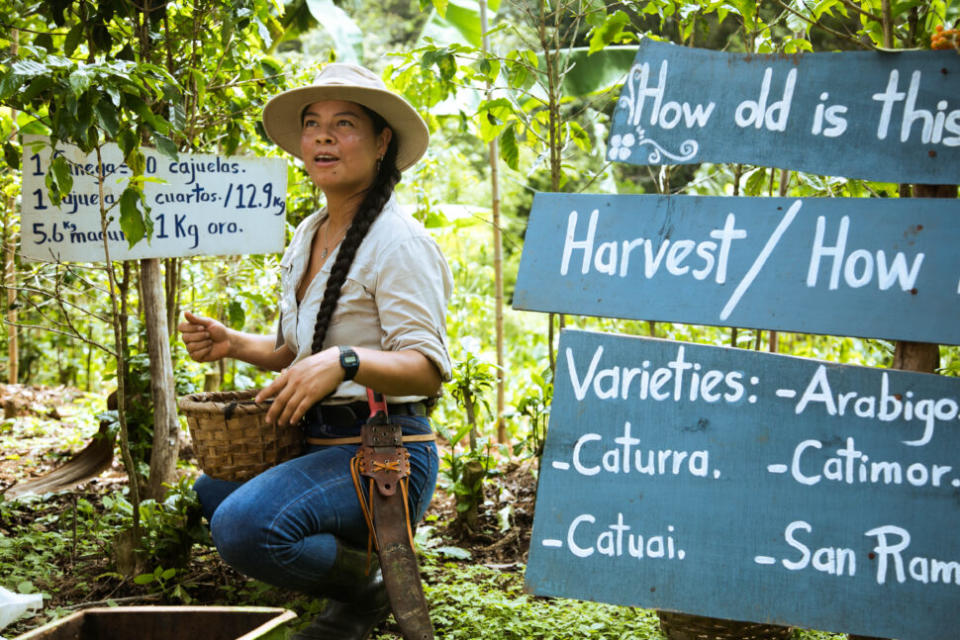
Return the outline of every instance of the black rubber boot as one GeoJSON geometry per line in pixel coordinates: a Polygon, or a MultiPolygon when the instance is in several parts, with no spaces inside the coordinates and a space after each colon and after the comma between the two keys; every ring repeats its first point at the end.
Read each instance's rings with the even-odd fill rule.
{"type": "Polygon", "coordinates": [[[327,599],[324,609],[302,630],[292,636],[289,640],[366,640],[376,626],[388,616],[391,610],[388,598],[377,559],[373,556],[369,575],[365,575],[368,561],[367,552],[346,547],[341,544],[338,548],[335,562],[329,573],[329,579],[325,590],[334,596],[327,599]]]}

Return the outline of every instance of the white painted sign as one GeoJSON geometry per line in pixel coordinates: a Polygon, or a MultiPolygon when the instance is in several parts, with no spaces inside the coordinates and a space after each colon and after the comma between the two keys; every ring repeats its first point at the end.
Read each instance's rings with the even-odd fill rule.
{"type": "Polygon", "coordinates": [[[284,243],[284,224],[287,166],[283,158],[255,158],[181,153],[176,162],[151,149],[143,149],[146,159],[144,191],[154,234],[131,247],[119,225],[120,211],[119,200],[132,174],[116,144],[105,145],[101,155],[105,177],[102,194],[97,180],[98,171],[96,154],[85,155],[76,147],[63,145],[54,153],[67,158],[74,186],[57,207],[50,200],[44,180],[54,156],[45,137],[31,136],[24,138],[21,252],[27,258],[67,262],[92,262],[104,260],[103,235],[100,220],[101,198],[113,218],[107,229],[111,260],[124,260],[209,255],[261,254],[282,251],[284,243]]]}

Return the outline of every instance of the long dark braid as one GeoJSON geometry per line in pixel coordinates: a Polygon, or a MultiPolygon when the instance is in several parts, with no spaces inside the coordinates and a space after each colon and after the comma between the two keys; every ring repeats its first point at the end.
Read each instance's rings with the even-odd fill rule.
{"type": "MultiPolygon", "coordinates": [[[[401,179],[401,174],[396,165],[398,147],[395,134],[391,139],[372,184],[366,192],[341,244],[330,273],[319,309],[315,326],[312,347],[313,354],[321,351],[332,316],[337,306],[341,291],[358,249],[372,224],[377,218],[392,194],[395,186],[401,179]]],[[[379,135],[388,124],[379,114],[363,107],[373,121],[375,134],[379,135]]]]}

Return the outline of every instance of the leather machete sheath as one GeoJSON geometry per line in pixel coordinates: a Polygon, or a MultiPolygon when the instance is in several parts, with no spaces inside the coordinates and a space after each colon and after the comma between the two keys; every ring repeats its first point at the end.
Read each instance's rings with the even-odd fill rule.
{"type": "Polygon", "coordinates": [[[380,566],[393,614],[406,640],[433,640],[434,633],[421,583],[417,558],[412,543],[408,522],[409,514],[405,504],[406,492],[397,490],[402,480],[409,475],[409,453],[403,445],[401,426],[390,423],[385,402],[380,395],[368,390],[372,416],[362,428],[361,474],[372,479],[376,488],[370,492],[373,530],[379,553],[380,566]]]}

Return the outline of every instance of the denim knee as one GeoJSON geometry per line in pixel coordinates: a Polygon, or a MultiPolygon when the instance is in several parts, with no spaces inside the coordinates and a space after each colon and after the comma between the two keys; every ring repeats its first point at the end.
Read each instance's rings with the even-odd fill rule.
{"type": "Polygon", "coordinates": [[[262,538],[264,532],[269,533],[269,526],[265,526],[260,520],[257,506],[241,500],[224,500],[215,511],[210,521],[211,536],[218,551],[225,562],[245,574],[257,578],[262,578],[258,561],[263,559],[262,538]]]}
{"type": "Polygon", "coordinates": [[[201,474],[194,483],[193,488],[198,497],[203,514],[208,523],[212,521],[214,513],[219,505],[234,491],[241,486],[241,482],[228,481],[214,478],[205,474],[201,474]]]}

